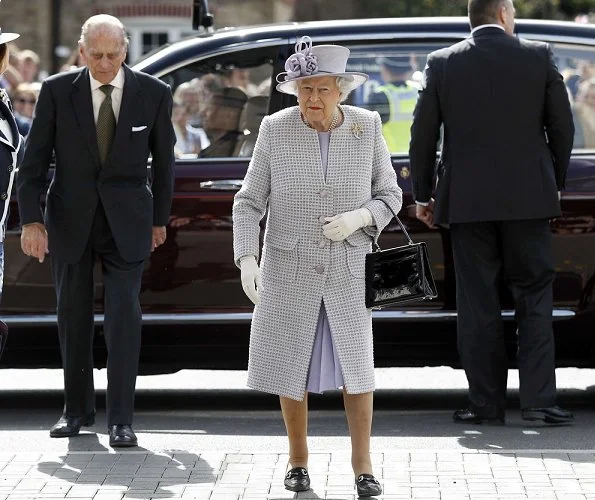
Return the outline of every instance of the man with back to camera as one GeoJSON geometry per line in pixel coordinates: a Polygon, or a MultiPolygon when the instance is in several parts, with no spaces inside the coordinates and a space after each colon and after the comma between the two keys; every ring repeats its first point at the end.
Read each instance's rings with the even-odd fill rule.
{"type": "Polygon", "coordinates": [[[410,152],[413,188],[417,217],[431,228],[435,225],[450,225],[456,278],[458,321],[458,351],[469,382],[469,407],[453,413],[455,422],[504,424],[505,419],[507,374],[507,363],[498,287],[501,275],[505,278],[515,300],[522,419],[567,424],[575,419],[571,413],[555,405],[556,393],[554,345],[552,323],[552,284],[554,273],[549,220],[560,215],[559,191],[563,189],[573,143],[574,127],[566,89],[548,44],[518,39],[514,36],[514,8],[512,0],[469,0],[468,9],[472,33],[465,41],[430,54],[424,73],[423,85],[414,114],[410,152]],[[436,158],[436,146],[442,124],[444,132],[434,203],[432,196],[436,158]]]}
{"type": "Polygon", "coordinates": [[[141,313],[139,294],[144,261],[156,247],[164,243],[173,193],[175,136],[171,122],[172,98],[170,87],[154,77],[132,70],[125,65],[128,41],[124,27],[118,19],[106,14],[90,17],[83,25],[79,45],[86,67],[52,76],[43,83],[17,181],[20,216],[23,227],[21,238],[22,251],[42,262],[49,251],[57,296],[58,326],[65,384],[64,414],[50,430],[50,437],[67,437],[77,435],[81,427],[93,425],[95,420],[95,398],[93,380],[93,316],[94,294],[93,269],[96,258],[101,262],[104,282],[104,331],[108,354],[107,420],[110,447],[137,446],[137,438],[132,428],[134,397],[141,338],[141,313]],[[46,186],[46,178],[53,152],[56,160],[55,172],[46,197],[45,225],[40,206],[40,197],[46,186]],[[148,185],[147,162],[150,153],[152,157],[151,169],[152,185],[148,185]]]}

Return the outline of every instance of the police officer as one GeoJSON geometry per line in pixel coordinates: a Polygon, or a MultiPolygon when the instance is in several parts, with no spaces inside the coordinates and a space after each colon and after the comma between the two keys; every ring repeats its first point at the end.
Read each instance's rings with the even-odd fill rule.
{"type": "Polygon", "coordinates": [[[376,88],[375,92],[371,94],[366,107],[379,113],[383,124],[383,134],[389,149],[391,153],[408,151],[413,112],[417,100],[419,86],[411,78],[413,70],[409,57],[381,57],[376,61],[380,66],[380,74],[384,83],[376,88]]]}

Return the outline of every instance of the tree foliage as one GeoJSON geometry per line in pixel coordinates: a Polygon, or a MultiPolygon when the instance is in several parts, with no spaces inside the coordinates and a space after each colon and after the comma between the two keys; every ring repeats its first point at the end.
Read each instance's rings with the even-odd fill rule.
{"type": "MultiPolygon", "coordinates": [[[[398,1],[376,0],[296,0],[294,11],[294,20],[299,21],[347,18],[442,16],[467,16],[467,0],[402,0],[398,1]]],[[[515,0],[515,6],[518,18],[555,19],[573,19],[579,14],[595,14],[595,0],[515,0]]]]}

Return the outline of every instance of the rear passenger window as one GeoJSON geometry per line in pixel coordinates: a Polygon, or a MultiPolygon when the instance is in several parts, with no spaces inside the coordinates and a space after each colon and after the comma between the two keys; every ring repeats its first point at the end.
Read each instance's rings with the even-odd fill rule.
{"type": "Polygon", "coordinates": [[[162,77],[172,88],[174,100],[172,120],[176,134],[175,156],[181,159],[244,157],[251,156],[262,118],[267,114],[270,95],[273,67],[273,50],[258,50],[238,52],[207,58],[188,65],[162,77]]]}
{"type": "Polygon", "coordinates": [[[349,97],[347,103],[379,112],[383,125],[383,135],[392,154],[407,154],[409,149],[410,129],[427,56],[431,52],[445,46],[436,44],[403,44],[401,45],[359,45],[349,46],[351,51],[346,70],[366,73],[371,77],[364,85],[356,89],[349,97]]]}
{"type": "Polygon", "coordinates": [[[574,151],[595,149],[595,50],[591,47],[584,47],[565,44],[551,44],[553,50],[556,63],[564,79],[571,103],[575,126],[574,151]]]}

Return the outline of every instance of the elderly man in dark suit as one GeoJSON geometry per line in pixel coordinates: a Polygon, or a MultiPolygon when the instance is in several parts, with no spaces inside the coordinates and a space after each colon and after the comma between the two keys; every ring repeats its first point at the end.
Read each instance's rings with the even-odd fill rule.
{"type": "Polygon", "coordinates": [[[549,219],[560,215],[559,191],[563,188],[573,142],[574,127],[567,92],[547,44],[514,38],[514,8],[512,0],[469,0],[468,8],[472,33],[465,41],[430,54],[414,116],[410,146],[413,192],[417,205],[417,217],[428,225],[450,225],[456,277],[458,317],[458,349],[469,383],[469,407],[455,412],[454,421],[464,423],[505,423],[507,363],[499,297],[498,283],[503,275],[515,299],[518,331],[518,361],[522,419],[564,424],[573,420],[573,414],[555,405],[556,394],[554,344],[552,325],[552,283],[554,274],[549,219]],[[443,146],[437,170],[438,182],[433,200],[436,152],[441,126],[443,130],[443,146]]]}
{"type": "Polygon", "coordinates": [[[65,403],[63,415],[50,431],[51,437],[66,437],[78,434],[81,427],[93,425],[95,418],[92,345],[93,333],[93,269],[96,259],[100,261],[103,273],[105,310],[104,330],[108,353],[107,419],[110,445],[114,447],[137,446],[137,439],[131,426],[141,338],[141,314],[139,295],[143,265],[150,252],[164,242],[173,193],[175,136],[171,122],[172,97],[170,88],[158,79],[132,70],[124,64],[128,43],[124,27],[117,18],[99,14],[87,20],[81,30],[80,51],[87,67],[52,76],[43,83],[26,146],[25,158],[19,172],[17,184],[20,215],[23,226],[21,241],[23,251],[41,262],[49,251],[57,295],[58,323],[65,384],[65,403]],[[55,172],[46,197],[45,218],[40,209],[40,197],[45,190],[52,152],[55,152],[55,172]],[[152,157],[149,181],[147,166],[149,153],[152,157]]]}

